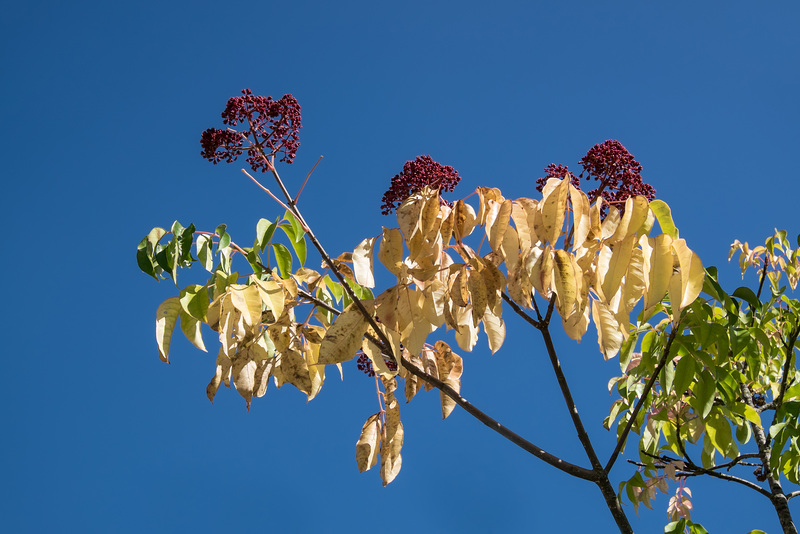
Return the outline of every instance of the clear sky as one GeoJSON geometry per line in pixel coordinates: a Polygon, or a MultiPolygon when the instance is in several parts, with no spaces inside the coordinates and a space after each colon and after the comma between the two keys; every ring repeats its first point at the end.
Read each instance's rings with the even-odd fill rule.
{"type": "MultiPolygon", "coordinates": [[[[281,213],[233,166],[213,166],[199,158],[201,130],[219,124],[225,101],[247,87],[265,96],[292,93],[302,105],[304,126],[297,160],[282,172],[296,186],[320,154],[326,156],[303,195],[302,208],[330,251],[350,250],[394,221],[380,214],[380,198],[405,161],[424,153],[459,170],[463,178],[454,198],[482,185],[499,187],[507,197],[534,196],[535,180],[549,162],[576,165],[590,146],[608,139],[619,139],[644,166],[644,177],[671,206],[682,235],[707,265],[719,265],[730,288],[739,277],[725,259],[732,240],[762,241],[776,226],[797,235],[800,186],[795,174],[800,143],[800,8],[796,2],[435,2],[206,2],[4,1],[0,19],[2,196],[5,385],[0,389],[2,416],[0,514],[7,532],[404,532],[614,532],[614,524],[595,486],[569,478],[506,442],[459,409],[443,423],[434,391],[401,406],[406,435],[402,473],[385,489],[376,472],[357,473],[354,446],[364,420],[375,411],[374,384],[349,365],[343,383],[333,378],[311,404],[292,388],[271,389],[246,414],[244,400],[224,389],[211,406],[203,389],[214,372],[213,358],[176,337],[169,366],[159,362],[154,337],[155,308],[176,290],[137,271],[135,245],[154,226],[169,226],[175,219],[211,230],[226,222],[235,241],[252,241],[257,219],[281,213]]],[[[510,335],[502,352],[490,357],[484,340],[466,357],[462,391],[468,399],[525,437],[570,461],[586,465],[539,342],[522,329],[510,335]]],[[[605,382],[620,371],[615,360],[604,364],[590,332],[580,346],[559,337],[558,348],[581,414],[603,457],[613,449],[613,438],[600,427],[612,401],[605,382]]],[[[778,524],[766,498],[719,482],[692,481],[696,519],[713,532],[778,531],[778,524]]],[[[668,496],[661,495],[653,511],[629,512],[637,532],[661,532],[668,496]]],[[[632,466],[618,462],[613,480],[630,477],[632,466]]]]}

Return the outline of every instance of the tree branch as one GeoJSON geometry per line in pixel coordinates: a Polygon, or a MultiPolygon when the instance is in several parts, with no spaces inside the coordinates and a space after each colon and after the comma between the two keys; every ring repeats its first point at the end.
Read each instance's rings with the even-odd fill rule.
{"type": "Polygon", "coordinates": [[[458,393],[445,383],[421,370],[408,360],[401,357],[402,364],[409,372],[434,386],[454,401],[472,416],[519,447],[552,466],[574,477],[595,482],[597,481],[597,474],[593,471],[567,462],[549,453],[513,432],[471,404],[458,393]]]}

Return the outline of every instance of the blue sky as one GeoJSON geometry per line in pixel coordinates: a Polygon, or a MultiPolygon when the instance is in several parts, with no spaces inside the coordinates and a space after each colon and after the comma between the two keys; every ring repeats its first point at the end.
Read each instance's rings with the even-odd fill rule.
{"type": "MultiPolygon", "coordinates": [[[[255,401],[249,415],[237,393],[224,389],[211,406],[203,389],[213,373],[213,358],[176,338],[169,366],[159,362],[154,337],[155,308],[176,289],[137,272],[135,245],[154,226],[169,226],[175,219],[210,230],[226,222],[235,241],[250,242],[258,219],[281,214],[234,166],[213,166],[199,158],[201,130],[216,125],[226,100],[246,88],[277,97],[291,92],[304,108],[300,150],[295,164],[282,170],[287,181],[298,185],[319,155],[326,156],[303,195],[302,209],[330,251],[349,250],[393,221],[380,215],[380,198],[404,162],[424,153],[459,170],[463,178],[456,195],[465,196],[479,185],[499,187],[507,197],[534,196],[535,180],[549,162],[576,164],[590,146],[608,139],[619,139],[644,166],[644,177],[671,206],[682,235],[707,265],[719,265],[730,288],[739,282],[735,268],[725,263],[732,240],[762,241],[775,227],[800,232],[796,207],[800,186],[794,175],[800,141],[800,7],[794,2],[491,2],[253,2],[230,7],[218,2],[5,2],[0,27],[3,206],[6,384],[0,391],[4,425],[0,511],[9,532],[203,532],[223,529],[298,532],[420,531],[431,532],[615,531],[597,488],[567,477],[504,441],[458,409],[443,423],[434,392],[401,406],[406,435],[402,473],[385,489],[376,472],[358,474],[353,451],[362,423],[375,409],[374,385],[350,366],[343,382],[332,379],[312,403],[288,387],[255,401]]],[[[586,465],[541,346],[520,329],[491,357],[484,342],[466,356],[462,394],[529,440],[571,461],[586,465]]],[[[586,425],[604,456],[614,443],[600,425],[612,402],[605,381],[619,371],[616,362],[603,363],[590,334],[580,346],[559,337],[560,356],[586,425]]],[[[713,532],[778,531],[768,501],[752,492],[716,482],[692,481],[696,519],[713,532]]],[[[655,510],[630,515],[637,532],[659,532],[669,496],[659,496],[655,510]]],[[[631,468],[620,461],[613,472],[616,481],[631,476],[631,468]]]]}

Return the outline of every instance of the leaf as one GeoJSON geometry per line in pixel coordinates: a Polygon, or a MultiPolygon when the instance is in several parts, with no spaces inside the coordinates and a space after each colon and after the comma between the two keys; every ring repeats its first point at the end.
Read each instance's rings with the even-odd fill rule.
{"type": "Polygon", "coordinates": [[[209,272],[213,272],[213,266],[214,268],[212,245],[213,241],[211,236],[204,234],[197,235],[196,252],[198,259],[205,270],[209,272]]]}
{"type": "Polygon", "coordinates": [[[356,461],[360,473],[368,470],[376,464],[380,445],[380,412],[370,416],[363,425],[361,433],[356,445],[356,461]]]}
{"type": "Polygon", "coordinates": [[[404,435],[403,426],[400,420],[399,404],[394,394],[397,386],[396,378],[381,378],[385,391],[384,397],[385,401],[386,420],[381,445],[381,477],[385,486],[394,480],[401,468],[402,463],[401,452],[404,435]]]}
{"type": "Polygon", "coordinates": [[[292,349],[288,349],[281,352],[279,362],[279,368],[285,382],[289,383],[308,396],[312,395],[313,386],[307,361],[299,351],[292,349]]]}
{"type": "MultiPolygon", "coordinates": [[[[630,235],[614,245],[613,251],[608,262],[608,269],[606,272],[597,272],[602,280],[602,292],[605,298],[606,303],[610,302],[614,297],[619,289],[621,281],[627,273],[636,239],[636,235],[630,235]]],[[[598,264],[598,271],[600,271],[600,267],[598,264]]]]}
{"type": "Polygon", "coordinates": [[[483,324],[484,330],[487,336],[487,340],[492,354],[496,353],[502,345],[505,337],[506,331],[504,322],[502,318],[495,315],[491,308],[487,308],[483,318],[483,324]]]}
{"type": "Polygon", "coordinates": [[[458,200],[454,209],[454,226],[453,230],[456,240],[459,241],[471,234],[476,223],[476,215],[474,210],[471,205],[467,204],[462,200],[458,200]]]}
{"type": "Polygon", "coordinates": [[[280,243],[272,243],[272,247],[276,257],[276,261],[282,278],[287,278],[291,275],[292,269],[292,257],[290,252],[286,246],[280,243]]]}
{"type": "Polygon", "coordinates": [[[264,281],[255,276],[251,275],[250,279],[251,283],[257,287],[261,301],[273,314],[273,320],[278,320],[283,313],[285,304],[283,287],[274,280],[268,280],[264,281]]]}
{"type": "Polygon", "coordinates": [[[571,314],[577,298],[576,274],[574,270],[574,265],[571,255],[563,249],[557,249],[554,256],[555,262],[554,277],[555,289],[557,296],[557,309],[561,317],[567,317],[571,314]]]}
{"type": "Polygon", "coordinates": [[[399,229],[395,228],[389,228],[383,227],[383,232],[381,241],[379,246],[378,257],[381,262],[389,271],[398,276],[400,275],[401,267],[403,263],[403,238],[399,229]]]}
{"type": "Polygon", "coordinates": [[[567,207],[567,198],[569,191],[570,180],[565,178],[560,181],[560,183],[545,196],[539,204],[542,220],[542,228],[535,228],[535,232],[540,239],[551,244],[555,244],[561,234],[567,207]]]}
{"type": "Polygon", "coordinates": [[[234,284],[229,287],[229,291],[231,302],[234,308],[240,312],[246,324],[254,331],[257,329],[261,322],[262,310],[262,300],[258,288],[255,284],[247,285],[234,284]]]}
{"type": "Polygon", "coordinates": [[[199,285],[190,285],[181,290],[179,298],[183,310],[190,316],[200,321],[206,321],[206,317],[209,304],[209,297],[207,287],[199,285]]]}
{"type": "Polygon", "coordinates": [[[202,323],[192,316],[187,313],[183,310],[180,311],[180,322],[181,330],[189,341],[199,349],[205,352],[207,352],[206,348],[205,348],[201,333],[201,327],[202,323]]]}
{"type": "Polygon", "coordinates": [[[674,239],[679,239],[679,233],[673,221],[670,208],[663,200],[656,199],[649,203],[649,206],[656,218],[663,233],[668,235],[674,239]]]}
{"type": "Polygon", "coordinates": [[[649,244],[651,248],[651,253],[648,261],[645,266],[649,265],[649,271],[646,279],[647,285],[644,297],[645,316],[662,300],[666,293],[673,273],[673,265],[672,238],[666,234],[661,234],[654,238],[649,238],[649,244]]]}
{"type": "Polygon", "coordinates": [[[499,251],[503,242],[503,238],[509,226],[512,209],[512,201],[507,199],[501,203],[490,201],[489,204],[490,208],[487,213],[485,229],[492,250],[499,251]]]}
{"type": "MultiPolygon", "coordinates": [[[[438,371],[438,378],[453,389],[456,393],[460,393],[460,381],[463,371],[463,362],[461,357],[452,351],[448,344],[442,341],[436,341],[434,348],[438,371]]],[[[443,392],[440,392],[440,397],[443,419],[446,419],[452,412],[456,405],[455,401],[443,392]]]]}
{"type": "Polygon", "coordinates": [[[240,395],[246,400],[247,410],[249,412],[251,401],[253,396],[253,392],[255,373],[257,365],[253,360],[249,360],[243,357],[239,357],[234,361],[231,372],[235,388],[240,395]]]}
{"type": "Polygon", "coordinates": [[[716,383],[713,376],[708,370],[703,369],[700,372],[693,390],[694,397],[689,399],[690,404],[701,417],[701,419],[706,419],[713,406],[716,392],[716,383]]]}
{"type": "Polygon", "coordinates": [[[620,326],[614,315],[607,306],[598,300],[593,300],[591,304],[591,312],[594,323],[598,333],[598,342],[601,352],[606,360],[610,359],[618,353],[623,341],[623,335],[620,330],[620,326]]]}
{"type": "MultiPolygon", "coordinates": [[[[319,363],[324,365],[339,363],[352,359],[361,346],[361,341],[368,327],[367,320],[355,304],[352,304],[338,316],[326,333],[321,343],[319,357],[319,363]]],[[[373,313],[373,301],[362,301],[368,312],[373,313]]]]}
{"type": "Polygon", "coordinates": [[[224,380],[227,386],[228,383],[231,367],[230,359],[226,356],[221,348],[217,357],[215,374],[206,389],[207,396],[212,403],[220,385],[224,380]]]}
{"type": "Polygon", "coordinates": [[[256,245],[262,253],[266,247],[270,242],[277,227],[277,221],[271,222],[267,219],[262,218],[257,222],[256,241],[256,245]]]}
{"type": "Polygon", "coordinates": [[[572,247],[573,250],[581,247],[584,243],[591,230],[590,207],[587,195],[570,183],[569,188],[574,220],[573,224],[574,232],[572,247]]]}
{"type": "Polygon", "coordinates": [[[174,329],[182,308],[178,297],[170,297],[163,302],[158,308],[156,313],[157,317],[156,324],[156,337],[161,361],[169,363],[168,356],[171,339],[174,329]]]}
{"type": "Polygon", "coordinates": [[[672,243],[672,247],[678,259],[680,267],[681,285],[680,303],[673,302],[673,309],[678,303],[681,309],[690,305],[699,295],[703,286],[705,275],[705,271],[698,255],[691,250],[683,239],[675,239],[672,243]]]}
{"type": "Polygon", "coordinates": [[[365,239],[356,247],[353,253],[353,269],[355,274],[356,280],[360,285],[371,288],[375,287],[373,271],[373,250],[377,237],[365,239]]]}

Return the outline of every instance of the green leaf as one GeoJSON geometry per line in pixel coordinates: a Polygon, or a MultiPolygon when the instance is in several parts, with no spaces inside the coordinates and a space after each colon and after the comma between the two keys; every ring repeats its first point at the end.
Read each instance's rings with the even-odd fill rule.
{"type": "Polygon", "coordinates": [[[283,217],[288,220],[293,229],[294,236],[294,241],[299,242],[304,237],[305,233],[301,224],[300,223],[291,212],[287,210],[283,217]]]}
{"type": "Polygon", "coordinates": [[[196,252],[198,260],[206,271],[213,272],[213,253],[211,249],[212,240],[211,236],[205,234],[201,234],[197,236],[196,247],[196,252]]]}
{"type": "Polygon", "coordinates": [[[716,390],[716,383],[713,377],[709,371],[703,369],[700,373],[696,383],[693,389],[694,396],[689,399],[690,404],[701,417],[703,420],[707,417],[713,406],[716,390]]]}
{"type": "Polygon", "coordinates": [[[679,396],[687,390],[694,378],[697,366],[695,360],[692,356],[688,355],[681,358],[676,367],[675,375],[673,381],[673,389],[679,396]]]}
{"type": "Polygon", "coordinates": [[[202,323],[182,310],[180,314],[180,322],[181,330],[189,341],[199,349],[205,352],[207,352],[206,348],[205,348],[201,333],[201,327],[202,323]]]}
{"type": "Polygon", "coordinates": [[[207,320],[206,315],[209,304],[209,297],[207,287],[199,285],[190,285],[181,290],[179,299],[182,307],[185,312],[196,320],[203,321],[207,320]]]}
{"type": "Polygon", "coordinates": [[[749,287],[743,286],[736,289],[732,294],[735,297],[737,297],[747,302],[752,310],[758,310],[761,304],[753,291],[749,287]]]}
{"type": "Polygon", "coordinates": [[[727,458],[735,458],[738,454],[738,449],[733,440],[730,424],[728,420],[723,416],[719,410],[712,410],[712,414],[704,421],[707,435],[716,449],[727,458]]]}
{"type": "Polygon", "coordinates": [[[682,519],[668,523],[664,528],[664,534],[680,534],[684,532],[685,527],[686,523],[686,519],[682,517],[682,519]]]}
{"type": "Polygon", "coordinates": [[[262,218],[257,224],[256,246],[263,252],[272,239],[274,232],[277,226],[277,222],[270,222],[269,220],[262,218]]]}
{"type": "Polygon", "coordinates": [[[148,253],[147,249],[148,247],[148,238],[146,237],[142,239],[137,247],[137,263],[139,267],[144,273],[149,275],[159,281],[155,268],[157,267],[154,263],[152,255],[148,253]]]}
{"type": "Polygon", "coordinates": [[[216,228],[215,232],[219,237],[218,252],[226,248],[230,245],[231,239],[230,235],[226,232],[227,224],[221,224],[216,228]]]}
{"type": "Polygon", "coordinates": [[[344,289],[339,283],[331,279],[327,273],[323,279],[328,289],[331,293],[336,302],[340,302],[344,293],[344,289]]]}
{"type": "Polygon", "coordinates": [[[282,278],[287,278],[291,275],[292,269],[292,257],[290,252],[287,247],[280,243],[272,243],[272,247],[275,254],[278,267],[282,278]]]}
{"type": "Polygon", "coordinates": [[[702,524],[689,522],[689,526],[690,534],[708,534],[708,531],[701,525],[702,524]]]}
{"type": "Polygon", "coordinates": [[[679,239],[679,233],[673,221],[670,208],[664,201],[656,199],[656,200],[651,201],[649,205],[655,216],[663,233],[668,235],[674,239],[679,239]]]}

